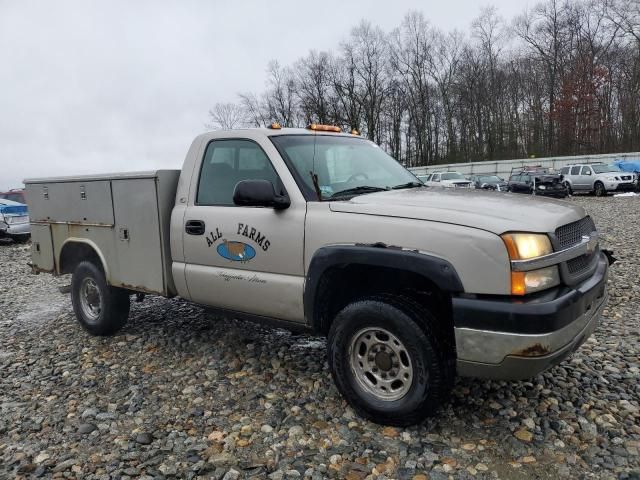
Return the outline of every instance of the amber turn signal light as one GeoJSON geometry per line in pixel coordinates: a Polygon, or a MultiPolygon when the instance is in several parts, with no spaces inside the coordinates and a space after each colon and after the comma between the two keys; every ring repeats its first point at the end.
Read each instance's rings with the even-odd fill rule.
{"type": "Polygon", "coordinates": [[[340,133],[341,132],[341,128],[337,126],[327,125],[317,124],[313,123],[309,125],[308,124],[307,129],[317,131],[323,131],[340,133]]]}

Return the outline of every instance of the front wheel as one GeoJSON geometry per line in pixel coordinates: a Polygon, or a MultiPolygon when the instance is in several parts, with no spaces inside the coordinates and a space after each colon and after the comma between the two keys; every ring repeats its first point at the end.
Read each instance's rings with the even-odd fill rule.
{"type": "Polygon", "coordinates": [[[443,336],[436,333],[434,317],[426,309],[410,301],[395,301],[385,298],[373,297],[347,305],[336,317],[330,329],[328,343],[328,358],[334,380],[340,392],[354,409],[362,416],[374,422],[387,425],[406,426],[418,423],[426,417],[434,414],[449,392],[455,372],[452,354],[443,336]]]}
{"type": "Polygon", "coordinates": [[[573,191],[570,184],[567,182],[565,182],[564,185],[565,186],[567,195],[569,196],[573,195],[573,191]]]}
{"type": "Polygon", "coordinates": [[[125,324],[128,318],[130,306],[129,294],[125,291],[108,285],[102,270],[89,261],[83,261],[78,264],[72,276],[71,295],[73,307],[76,317],[83,328],[93,335],[102,336],[112,335],[121,329],[125,324]]]}
{"type": "Polygon", "coordinates": [[[596,182],[594,186],[594,192],[597,197],[600,197],[608,195],[604,186],[601,182],[596,182]]]}

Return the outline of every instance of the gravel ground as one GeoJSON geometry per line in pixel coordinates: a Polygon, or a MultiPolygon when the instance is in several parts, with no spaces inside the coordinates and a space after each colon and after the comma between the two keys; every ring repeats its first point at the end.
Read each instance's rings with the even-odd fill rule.
{"type": "Polygon", "coordinates": [[[0,478],[56,477],[61,478],[252,478],[440,479],[449,478],[640,478],[640,343],[640,262],[638,258],[640,198],[576,198],[570,200],[587,207],[619,260],[610,271],[610,304],[595,335],[568,361],[528,382],[498,382],[459,378],[451,401],[436,417],[417,427],[399,429],[375,425],[358,418],[337,393],[327,369],[324,340],[261,327],[233,319],[216,317],[179,299],[152,298],[133,305],[130,323],[114,338],[94,338],[85,333],[74,319],[68,297],[57,290],[70,280],[28,273],[28,246],[0,245],[0,478]]]}

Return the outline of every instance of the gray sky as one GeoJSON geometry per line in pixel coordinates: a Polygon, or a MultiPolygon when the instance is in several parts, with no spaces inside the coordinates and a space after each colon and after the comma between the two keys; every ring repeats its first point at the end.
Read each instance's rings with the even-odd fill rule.
{"type": "MultiPolygon", "coordinates": [[[[133,1],[55,1],[0,0],[0,190],[21,186],[21,179],[31,177],[180,167],[192,138],[205,130],[208,109],[217,102],[235,101],[238,92],[263,90],[267,62],[273,58],[287,65],[310,51],[335,49],[361,19],[366,19],[388,31],[399,25],[407,10],[420,10],[437,28],[467,30],[471,21],[487,3],[472,0],[312,1],[133,1]]],[[[523,11],[529,3],[525,0],[492,0],[505,20],[523,11]]]]}

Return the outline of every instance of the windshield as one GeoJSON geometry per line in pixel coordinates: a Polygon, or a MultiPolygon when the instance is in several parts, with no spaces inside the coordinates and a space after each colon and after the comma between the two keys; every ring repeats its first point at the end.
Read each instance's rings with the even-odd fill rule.
{"type": "Polygon", "coordinates": [[[592,168],[596,174],[602,173],[613,172],[620,172],[621,170],[620,168],[615,165],[591,165],[592,168]]]}
{"type": "Polygon", "coordinates": [[[449,173],[444,173],[441,175],[441,179],[444,180],[454,180],[463,179],[464,181],[465,177],[461,174],[456,172],[451,172],[449,173]]]}
{"type": "Polygon", "coordinates": [[[295,174],[304,185],[305,190],[315,196],[316,188],[313,181],[312,173],[317,176],[317,185],[321,195],[321,199],[336,198],[344,192],[344,196],[352,196],[377,190],[384,190],[400,186],[417,186],[421,185],[415,176],[408,171],[373,142],[362,138],[325,135],[283,135],[270,137],[273,142],[287,163],[295,170],[295,174]]]}
{"type": "Polygon", "coordinates": [[[481,176],[479,177],[478,177],[480,182],[502,182],[502,178],[501,180],[498,176],[481,176]]]}

